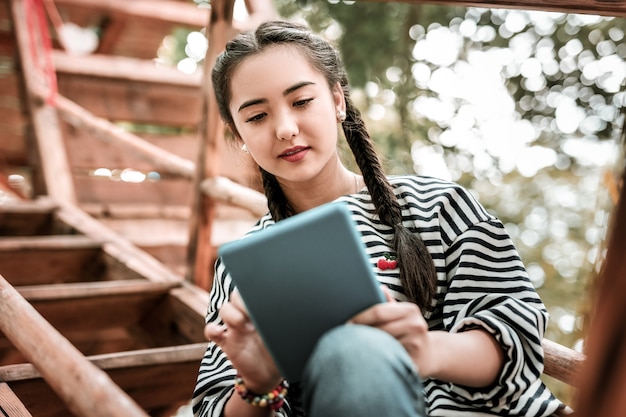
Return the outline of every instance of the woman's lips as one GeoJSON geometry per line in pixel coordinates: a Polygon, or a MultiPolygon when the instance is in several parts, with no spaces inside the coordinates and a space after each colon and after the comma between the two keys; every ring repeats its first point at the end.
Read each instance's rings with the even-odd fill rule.
{"type": "Polygon", "coordinates": [[[286,150],[278,156],[280,158],[289,162],[296,162],[302,160],[305,156],[310,148],[308,147],[293,147],[286,150]]]}

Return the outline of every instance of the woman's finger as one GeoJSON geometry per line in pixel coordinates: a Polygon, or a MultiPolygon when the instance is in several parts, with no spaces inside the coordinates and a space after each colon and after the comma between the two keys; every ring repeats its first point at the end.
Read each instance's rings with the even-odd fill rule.
{"type": "Polygon", "coordinates": [[[381,289],[383,292],[385,296],[387,302],[397,302],[391,293],[391,292],[387,286],[385,285],[380,285],[381,289]]]}
{"type": "Polygon", "coordinates": [[[230,303],[234,306],[240,310],[247,316],[247,309],[239,292],[236,288],[231,294],[230,299],[230,303]]]}
{"type": "Polygon", "coordinates": [[[212,323],[210,323],[205,326],[204,331],[204,335],[207,340],[214,342],[219,344],[223,339],[224,334],[228,328],[223,325],[212,323]]]}

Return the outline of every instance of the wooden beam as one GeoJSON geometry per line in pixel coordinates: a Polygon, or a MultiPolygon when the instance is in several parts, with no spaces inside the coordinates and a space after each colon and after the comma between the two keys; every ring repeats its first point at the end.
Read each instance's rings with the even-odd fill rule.
{"type": "Polygon", "coordinates": [[[151,256],[96,220],[74,205],[60,203],[57,213],[58,218],[63,222],[71,226],[79,232],[94,239],[106,242],[103,247],[103,251],[121,263],[130,270],[135,272],[148,280],[156,282],[180,282],[181,278],[151,256]]]}
{"type": "Polygon", "coordinates": [[[129,23],[129,16],[117,16],[106,20],[106,24],[102,26],[100,38],[97,48],[94,52],[99,54],[112,55],[116,45],[123,36],[124,31],[129,23]]]}
{"type": "Polygon", "coordinates": [[[201,8],[191,2],[186,2],[166,0],[131,0],[133,1],[123,0],[114,1],[108,0],[54,0],[59,6],[74,7],[82,7],[97,12],[123,15],[136,18],[190,26],[198,28],[204,27],[208,21],[208,17],[210,12],[210,8],[201,8]]]}
{"type": "Polygon", "coordinates": [[[210,74],[218,55],[224,50],[229,37],[233,32],[232,22],[233,18],[234,0],[217,0],[212,2],[212,6],[207,37],[211,40],[205,56],[203,71],[203,101],[202,110],[203,118],[199,129],[200,135],[199,156],[196,165],[196,173],[193,184],[195,200],[192,205],[187,262],[187,279],[206,291],[211,287],[212,251],[210,247],[211,237],[211,229],[216,207],[215,201],[201,192],[201,184],[204,179],[218,176],[220,172],[220,162],[219,158],[224,140],[224,127],[219,115],[217,104],[213,91],[210,74]]]}
{"type": "Polygon", "coordinates": [[[72,251],[79,250],[99,250],[102,246],[102,242],[98,242],[91,238],[85,236],[75,235],[56,235],[52,236],[45,236],[11,237],[0,240],[0,253],[24,251],[30,252],[42,250],[57,250],[64,251],[68,250],[72,251]]]}
{"type": "Polygon", "coordinates": [[[544,339],[542,345],[544,349],[544,372],[545,374],[574,387],[579,383],[578,376],[586,357],[585,355],[572,349],[566,347],[548,339],[544,339]]]}
{"type": "MultiPolygon", "coordinates": [[[[107,141],[112,141],[152,163],[158,168],[168,173],[190,179],[195,175],[194,163],[151,144],[145,140],[119,127],[107,120],[96,116],[72,101],[62,96],[57,96],[56,107],[66,121],[75,127],[84,129],[100,139],[107,141]]],[[[44,95],[45,91],[41,91],[37,94],[44,95]]]]}
{"type": "MultiPolygon", "coordinates": [[[[191,132],[196,132],[201,115],[201,97],[200,88],[163,84],[147,83],[139,81],[129,81],[123,82],[118,79],[98,77],[78,76],[62,73],[58,73],[59,94],[83,107],[96,116],[109,120],[126,122],[131,121],[139,125],[143,124],[167,127],[179,128],[191,132]]],[[[70,141],[74,135],[64,128],[64,132],[70,134],[65,138],[70,141]]]]}
{"type": "Polygon", "coordinates": [[[64,401],[70,410],[78,416],[103,417],[147,417],[146,413],[123,391],[115,385],[106,373],[87,360],[76,348],[44,319],[4,278],[0,276],[0,317],[0,329],[37,369],[52,388],[64,401]],[[94,406],[95,398],[98,405],[94,406]]]}
{"type": "MultiPolygon", "coordinates": [[[[108,370],[141,366],[164,364],[180,363],[192,360],[201,360],[206,351],[207,343],[196,343],[192,344],[158,348],[140,349],[132,351],[111,353],[88,356],[88,360],[102,370],[108,370]]],[[[7,381],[17,381],[42,377],[42,375],[33,364],[16,364],[14,365],[8,365],[0,368],[0,380],[7,381]]]]}
{"type": "Polygon", "coordinates": [[[468,1],[458,0],[367,0],[377,2],[396,3],[401,2],[419,4],[437,4],[449,6],[475,7],[486,8],[501,8],[531,10],[552,12],[571,13],[589,14],[620,17],[626,17],[626,2],[618,0],[487,0],[483,1],[479,0],[468,1]]]}
{"type": "Polygon", "coordinates": [[[200,88],[201,82],[201,73],[185,74],[172,67],[160,66],[153,61],[126,57],[102,55],[88,55],[80,56],[55,50],[52,54],[54,64],[57,72],[62,73],[92,77],[112,78],[121,81],[127,81],[162,84],[196,88],[200,88]]]}
{"type": "Polygon", "coordinates": [[[260,217],[267,213],[268,209],[266,196],[259,192],[239,184],[224,177],[217,176],[204,179],[200,185],[202,193],[215,200],[240,207],[245,207],[256,216],[260,217]]]}
{"type": "MultiPolygon", "coordinates": [[[[36,34],[29,30],[26,23],[34,16],[26,16],[25,0],[11,0],[13,23],[20,54],[21,68],[25,82],[27,93],[27,103],[34,129],[40,163],[42,168],[45,187],[45,193],[59,200],[71,202],[76,201],[72,178],[56,111],[52,106],[46,104],[49,94],[42,98],[32,93],[42,89],[41,66],[33,60],[33,53],[41,60],[45,60],[45,51],[41,51],[42,33],[36,34]]],[[[54,91],[52,86],[47,85],[47,93],[54,91]]],[[[57,82],[49,79],[49,83],[57,82]]]]}
{"type": "Polygon", "coordinates": [[[128,294],[145,294],[154,293],[163,294],[174,288],[179,287],[181,283],[173,282],[153,282],[142,279],[134,279],[130,280],[119,280],[95,282],[87,282],[63,284],[54,284],[27,286],[16,287],[17,291],[26,299],[30,302],[36,301],[55,300],[60,300],[72,298],[88,298],[108,296],[120,296],[128,294]]]}
{"type": "Polygon", "coordinates": [[[0,411],[3,417],[32,417],[24,405],[6,383],[2,382],[0,384],[0,411]]]}

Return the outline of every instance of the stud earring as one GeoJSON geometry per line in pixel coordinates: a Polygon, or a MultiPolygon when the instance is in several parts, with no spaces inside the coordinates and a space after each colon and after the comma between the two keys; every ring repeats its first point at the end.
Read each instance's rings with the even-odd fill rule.
{"type": "Polygon", "coordinates": [[[241,150],[246,153],[248,154],[249,152],[249,150],[246,144],[245,143],[241,146],[241,150]]]}
{"type": "Polygon", "coordinates": [[[340,122],[344,122],[346,119],[346,112],[342,110],[338,110],[337,113],[337,118],[340,122]]]}

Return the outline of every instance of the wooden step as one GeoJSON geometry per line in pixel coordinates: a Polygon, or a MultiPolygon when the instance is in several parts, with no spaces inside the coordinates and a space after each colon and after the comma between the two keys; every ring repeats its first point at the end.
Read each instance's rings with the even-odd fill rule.
{"type": "MultiPolygon", "coordinates": [[[[113,382],[151,416],[171,417],[176,409],[189,402],[195,383],[200,362],[207,344],[202,333],[207,299],[197,292],[196,288],[185,282],[154,282],[144,279],[24,286],[15,288],[15,292],[39,315],[93,364],[106,372],[113,382]]],[[[34,417],[72,416],[67,404],[28,360],[27,355],[13,346],[15,327],[8,326],[7,334],[13,335],[11,340],[0,333],[0,381],[5,382],[34,417]]]]}
{"type": "MultiPolygon", "coordinates": [[[[57,331],[63,334],[84,356],[140,349],[179,345],[204,341],[201,331],[204,325],[202,315],[187,312],[187,317],[195,317],[190,324],[179,325],[179,318],[185,314],[184,307],[170,291],[180,286],[180,283],[152,282],[140,279],[134,280],[30,286],[15,288],[57,331]]],[[[0,332],[0,365],[6,365],[24,361],[24,357],[0,332]]]]}
{"type": "Polygon", "coordinates": [[[86,236],[78,235],[56,235],[52,236],[36,236],[5,238],[0,238],[0,273],[14,286],[85,281],[96,281],[106,279],[107,268],[102,249],[102,243],[86,236]]]}
{"type": "Polygon", "coordinates": [[[72,229],[66,225],[60,223],[55,216],[56,205],[49,202],[21,201],[0,204],[0,237],[15,236],[32,236],[43,235],[64,234],[73,233],[72,229]]]}
{"type": "MultiPolygon", "coordinates": [[[[181,406],[189,403],[206,343],[203,333],[208,294],[187,282],[146,253],[75,206],[67,204],[18,204],[0,209],[0,223],[11,236],[0,235],[0,273],[33,310],[81,355],[106,373],[117,386],[153,417],[169,417],[181,406]],[[24,225],[32,227],[16,226],[16,218],[24,225]]],[[[15,327],[15,318],[8,320],[6,334],[0,332],[0,381],[6,382],[5,390],[33,416],[73,416],[67,397],[58,391],[60,381],[50,379],[49,370],[42,375],[36,371],[37,358],[58,354],[44,341],[40,342],[42,352],[33,356],[34,346],[25,346],[21,335],[29,325],[15,327]]],[[[52,372],[66,374],[70,379],[76,370],[60,369],[52,372]]],[[[106,385],[98,389],[108,391],[106,385]]]]}
{"type": "MultiPolygon", "coordinates": [[[[196,343],[184,345],[90,356],[87,358],[99,368],[105,371],[117,385],[130,395],[132,399],[152,416],[162,415],[189,402],[200,362],[206,349],[206,343],[196,343]]],[[[0,367],[0,380],[5,381],[34,417],[64,417],[68,415],[67,407],[52,390],[32,364],[17,364],[0,367]]]]}

